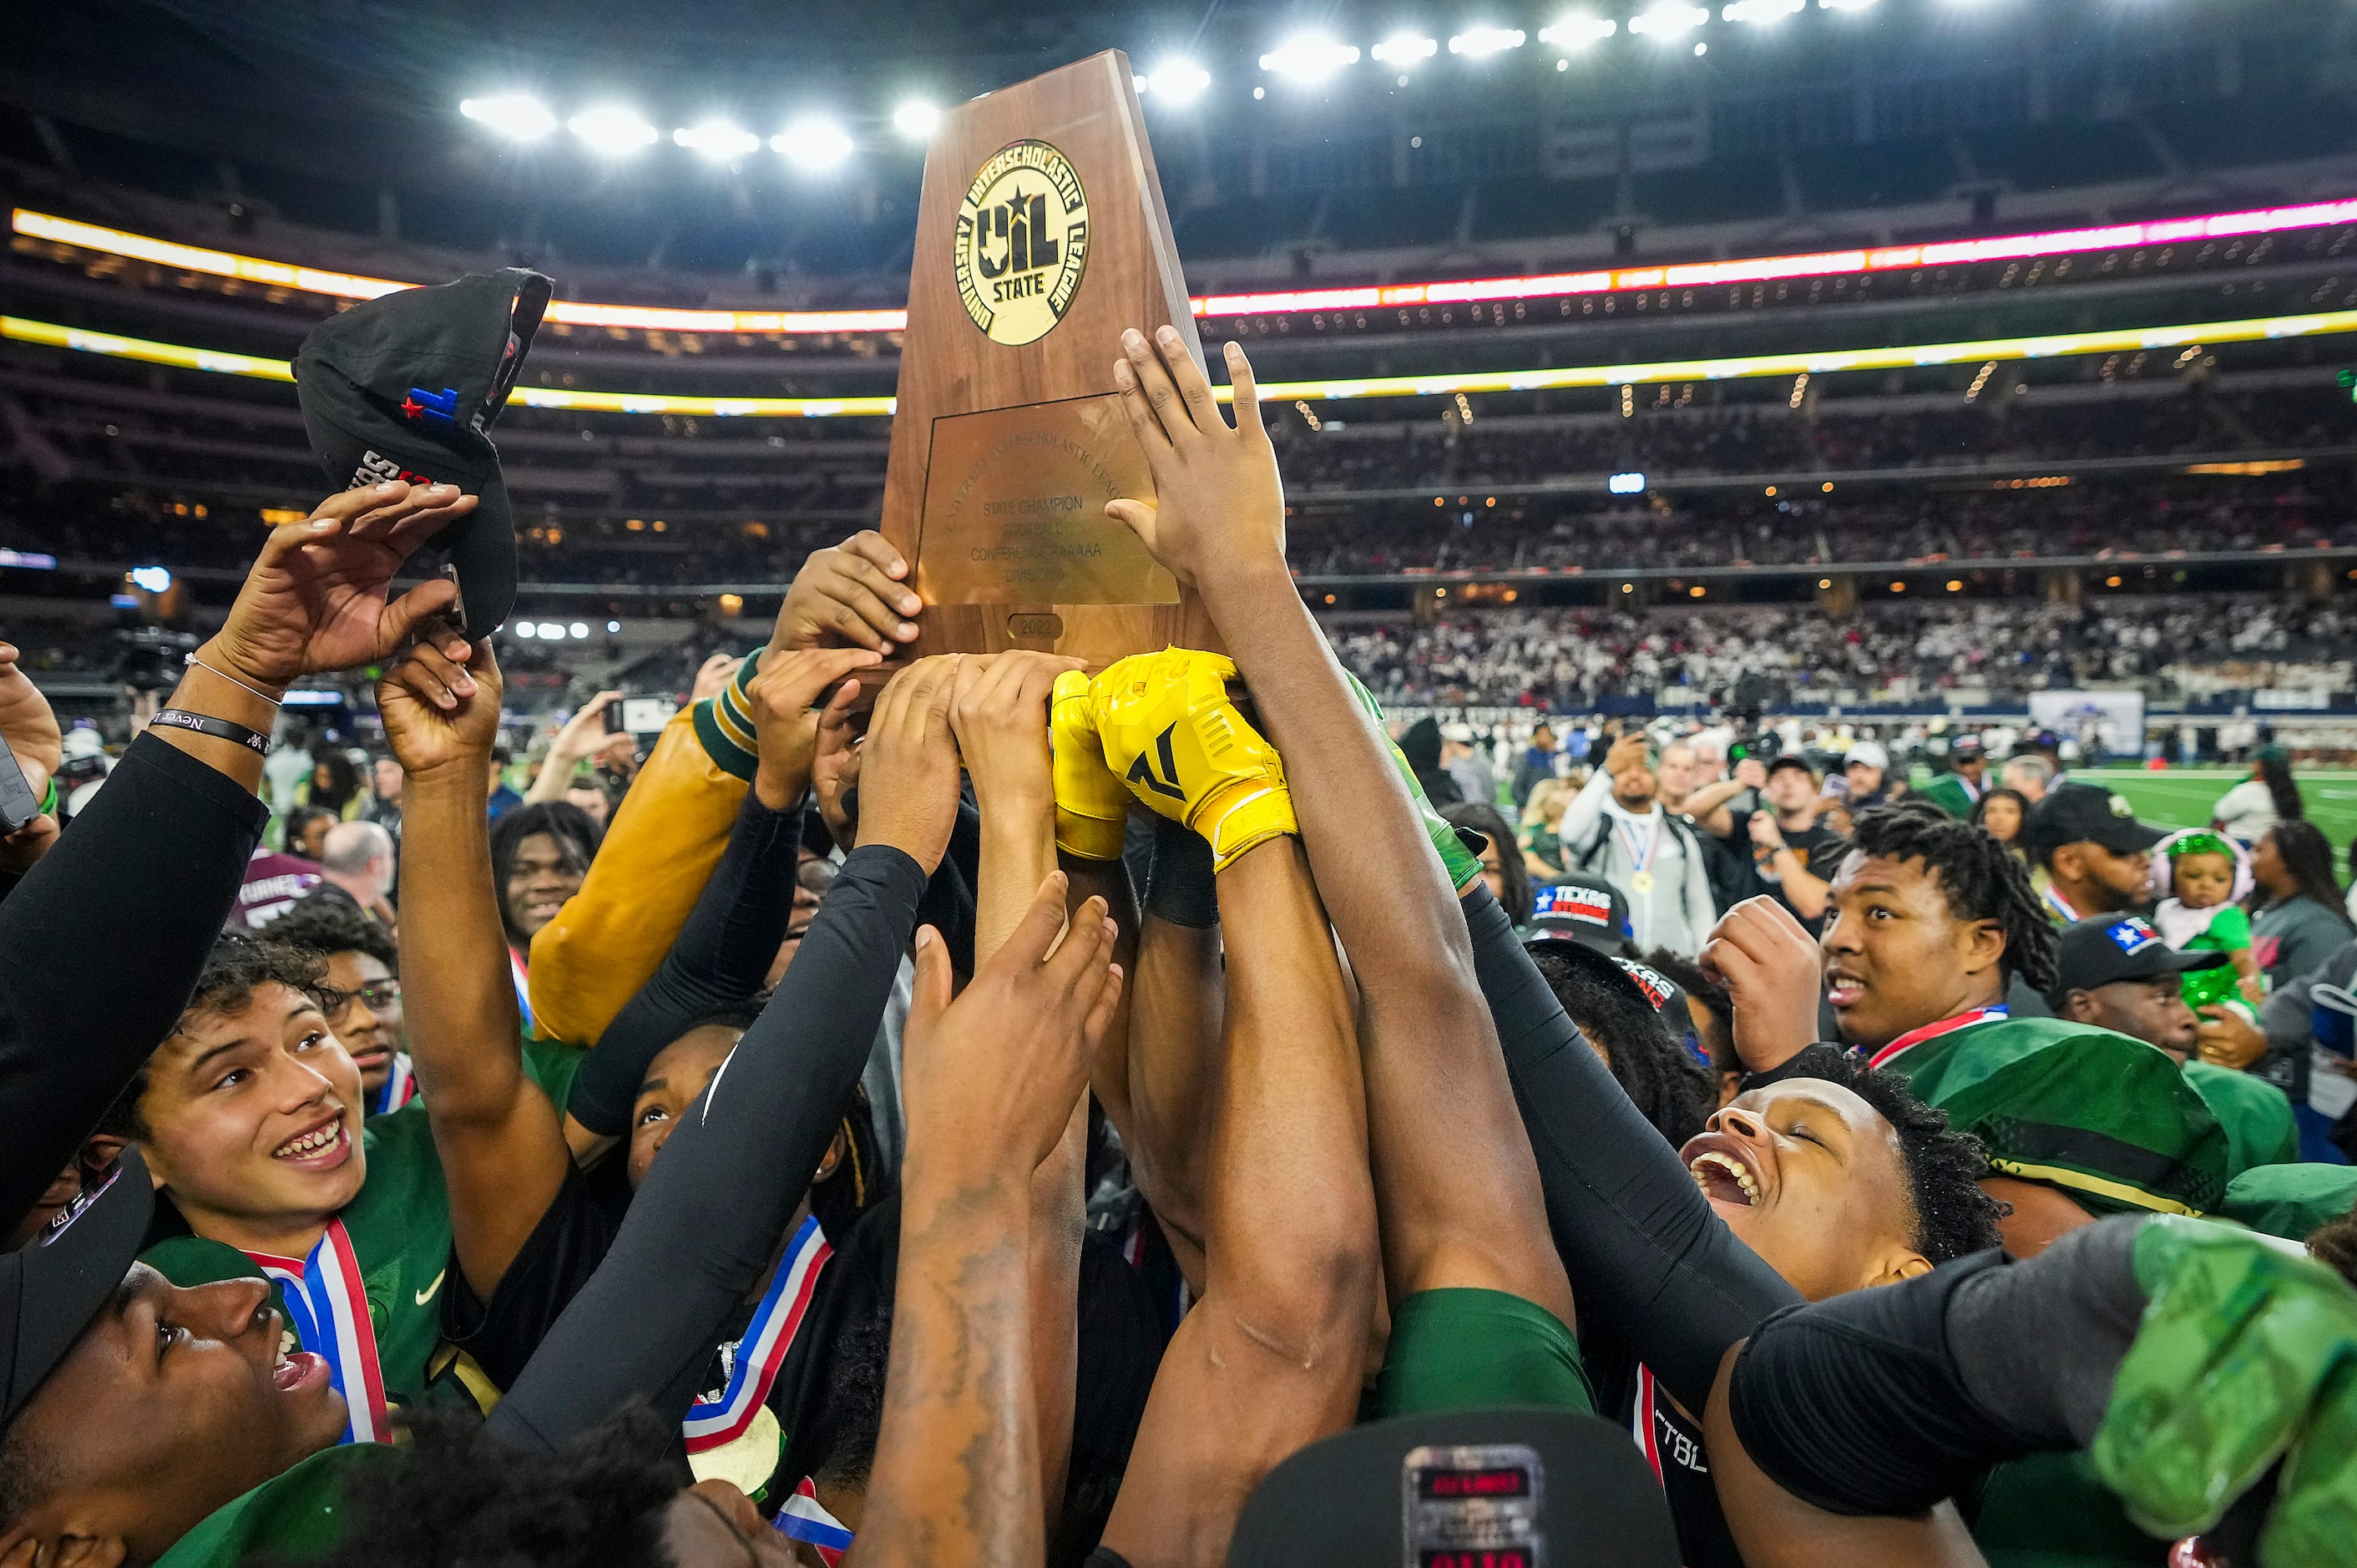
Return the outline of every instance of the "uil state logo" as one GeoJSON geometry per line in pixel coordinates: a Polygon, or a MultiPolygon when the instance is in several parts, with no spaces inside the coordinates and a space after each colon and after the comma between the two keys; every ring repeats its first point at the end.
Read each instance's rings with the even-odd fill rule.
{"type": "Polygon", "coordinates": [[[1081,180],[1063,154],[1044,141],[1025,139],[1003,147],[985,163],[970,185],[958,209],[954,242],[954,270],[962,299],[971,318],[993,341],[1012,347],[1043,338],[1064,315],[1082,281],[1088,252],[1088,208],[1081,180]]]}

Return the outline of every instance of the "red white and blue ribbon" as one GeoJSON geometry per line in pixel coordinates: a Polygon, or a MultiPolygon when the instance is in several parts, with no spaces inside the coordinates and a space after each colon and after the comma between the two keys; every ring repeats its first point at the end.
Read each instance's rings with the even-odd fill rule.
{"type": "Polygon", "coordinates": [[[407,1053],[396,1051],[392,1056],[388,1079],[368,1106],[367,1115],[383,1114],[401,1108],[415,1098],[418,1091],[412,1061],[407,1053]]]}
{"type": "Polygon", "coordinates": [[[2050,885],[2042,891],[2042,897],[2050,911],[2067,925],[2076,923],[2081,918],[2070,903],[2050,885]]]}
{"type": "Polygon", "coordinates": [[[694,1455],[718,1448],[740,1437],[751,1424],[755,1412],[763,1406],[807,1314],[820,1273],[833,1254],[814,1215],[797,1230],[735,1354],[727,1384],[717,1398],[695,1402],[683,1423],[687,1450],[694,1455]]]}
{"type": "Polygon", "coordinates": [[[773,1521],[773,1527],[787,1538],[810,1544],[826,1568],[835,1568],[853,1542],[855,1535],[817,1501],[813,1481],[805,1477],[780,1508],[773,1521]]]}
{"type": "Polygon", "coordinates": [[[348,1423],[343,1443],[391,1442],[389,1412],[361,1272],[347,1230],[339,1218],[332,1219],[306,1260],[249,1252],[248,1256],[282,1287],[281,1296],[292,1326],[304,1349],[317,1353],[328,1362],[332,1383],[347,1401],[348,1423]]]}
{"type": "Polygon", "coordinates": [[[1661,840],[1663,812],[1658,807],[1641,819],[1651,829],[1641,843],[1636,824],[1639,819],[1624,811],[1612,813],[1614,826],[1631,862],[1631,876],[1648,873],[1661,840]]]}
{"type": "Polygon", "coordinates": [[[1889,1042],[1868,1058],[1868,1066],[1875,1068],[1886,1067],[1910,1048],[1927,1040],[1986,1022],[2004,1020],[2009,1016],[2009,1006],[2000,1004],[1969,1011],[1906,1033],[1889,1042]]]}
{"type": "Polygon", "coordinates": [[[523,1036],[530,1036],[533,1034],[533,1018],[530,999],[527,961],[523,951],[511,946],[510,950],[511,975],[518,1000],[523,1036]]]}

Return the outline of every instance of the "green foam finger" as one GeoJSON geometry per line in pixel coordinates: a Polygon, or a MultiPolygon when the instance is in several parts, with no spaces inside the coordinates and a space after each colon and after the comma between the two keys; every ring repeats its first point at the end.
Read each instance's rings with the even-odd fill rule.
{"type": "Polygon", "coordinates": [[[2308,1426],[2296,1445],[2279,1483],[2277,1498],[2258,1543],[2262,1568],[2321,1568],[2348,1562],[2357,1543],[2357,1359],[2345,1359],[2330,1376],[2310,1412],[2308,1426]]]}
{"type": "Polygon", "coordinates": [[[2282,1253],[2246,1231],[2166,1216],[2148,1222],[2137,1239],[2134,1265],[2149,1298],[2136,1339],[2120,1365],[2104,1420],[2092,1450],[2098,1470],[2141,1527],[2163,1536],[2184,1536],[2208,1529],[2290,1446],[2327,1377],[2357,1349],[2357,1294],[2319,1265],[2282,1253]]]}

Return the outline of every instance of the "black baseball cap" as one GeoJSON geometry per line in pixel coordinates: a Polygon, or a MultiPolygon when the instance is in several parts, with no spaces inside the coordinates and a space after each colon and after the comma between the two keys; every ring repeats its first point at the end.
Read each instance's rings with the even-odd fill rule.
{"type": "Polygon", "coordinates": [[[513,607],[518,577],[512,516],[496,450],[486,434],[507,403],[553,290],[551,279],[523,268],[506,268],[434,286],[401,290],[361,304],[320,323],[306,337],[293,364],[309,443],[332,482],[350,489],[397,478],[414,484],[452,483],[479,499],[476,508],[435,542],[434,548],[454,570],[460,591],[459,618],[468,636],[480,638],[503,622],[513,607]]]}
{"type": "Polygon", "coordinates": [[[1534,912],[1526,929],[1525,942],[1574,941],[1610,956],[1624,954],[1633,938],[1631,913],[1626,896],[1604,878],[1567,873],[1555,884],[1534,888],[1534,912]]]}
{"type": "Polygon", "coordinates": [[[1405,1417],[1359,1425],[1311,1444],[1274,1467],[1244,1502],[1228,1551],[1228,1568],[1363,1568],[1370,1564],[1517,1562],[1554,1568],[1676,1568],[1680,1559],[1674,1526],[1660,1486],[1624,1428],[1587,1414],[1557,1409],[1517,1408],[1405,1417]]]}
{"type": "Polygon", "coordinates": [[[2083,783],[2065,783],[2050,791],[2032,811],[2025,830],[2026,847],[2041,860],[2056,847],[2089,841],[2112,853],[2126,854],[2151,850],[2166,834],[2137,821],[2126,799],[2101,786],[2083,783]]]}
{"type": "Polygon", "coordinates": [[[2146,980],[2213,969],[2231,962],[2230,954],[2219,950],[2171,950],[2146,919],[2133,916],[2104,916],[2075,922],[2060,934],[2053,997],[2059,998],[2074,990],[2092,990],[2113,983],[2146,980]]]}
{"type": "Polygon", "coordinates": [[[1813,779],[1817,777],[1817,770],[1811,767],[1805,757],[1796,751],[1779,754],[1767,763],[1766,771],[1770,776],[1781,770],[1797,770],[1808,775],[1813,779]]]}
{"type": "Polygon", "coordinates": [[[22,1411],[92,1319],[121,1286],[144,1241],[154,1207],[153,1184],[136,1147],[125,1149],[106,1173],[87,1182],[83,1191],[19,1250],[0,1255],[0,1424],[12,1420],[22,1411]]]}

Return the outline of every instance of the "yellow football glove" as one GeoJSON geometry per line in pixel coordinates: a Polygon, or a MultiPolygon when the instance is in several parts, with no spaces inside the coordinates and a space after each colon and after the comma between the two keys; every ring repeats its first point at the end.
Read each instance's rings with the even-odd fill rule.
{"type": "Polygon", "coordinates": [[[1148,808],[1206,838],[1214,852],[1214,872],[1223,870],[1248,849],[1273,837],[1299,832],[1279,755],[1240,714],[1225,691],[1236,667],[1223,655],[1171,648],[1157,654],[1135,655],[1114,663],[1092,683],[1096,728],[1107,765],[1148,808]]]}
{"type": "Polygon", "coordinates": [[[1097,733],[1089,677],[1081,671],[1069,671],[1058,676],[1052,690],[1050,714],[1055,808],[1055,841],[1059,850],[1081,859],[1114,861],[1122,855],[1130,791],[1110,769],[1097,733]]]}

